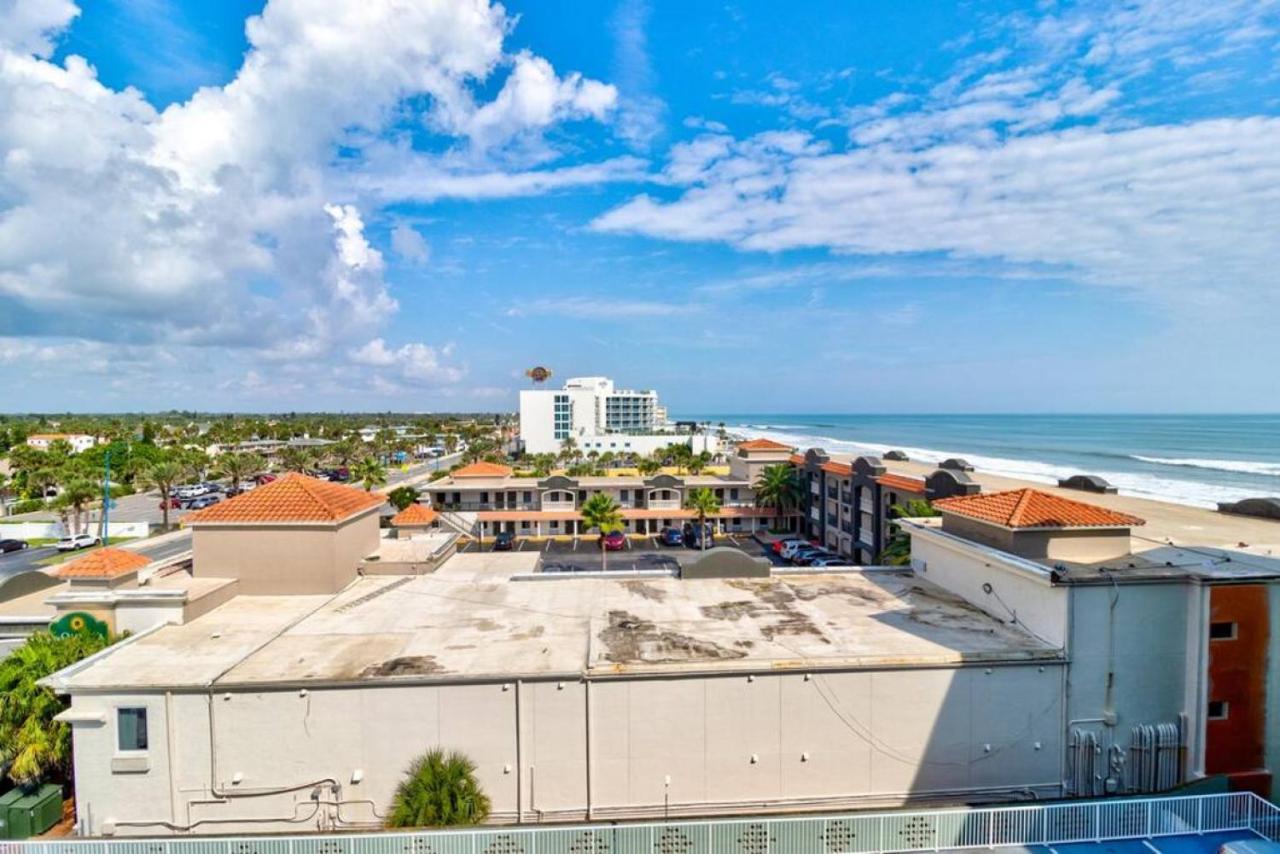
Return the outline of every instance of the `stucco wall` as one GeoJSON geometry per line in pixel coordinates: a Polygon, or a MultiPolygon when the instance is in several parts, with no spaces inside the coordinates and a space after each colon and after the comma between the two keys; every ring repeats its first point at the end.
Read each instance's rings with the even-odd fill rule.
{"type": "Polygon", "coordinates": [[[376,548],[379,536],[377,513],[370,512],[335,527],[294,525],[197,526],[193,528],[193,573],[198,576],[237,578],[240,582],[238,593],[250,595],[329,593],[339,590],[354,578],[358,562],[376,548]]]}
{"type": "Polygon", "coordinates": [[[462,751],[474,759],[498,820],[514,821],[519,807],[525,820],[585,818],[589,801],[597,818],[712,813],[751,809],[854,806],[961,797],[1009,798],[1009,790],[1033,787],[1042,795],[1055,795],[1061,775],[1061,664],[910,670],[626,680],[364,687],[174,695],[172,728],[167,733],[164,695],[147,697],[152,747],[147,772],[112,772],[117,696],[77,696],[76,711],[102,709],[107,725],[76,724],[76,774],[80,816],[97,833],[111,820],[120,836],[163,832],[164,825],[128,826],[124,821],[167,821],[182,825],[205,819],[196,832],[312,830],[334,821],[333,809],[316,810],[309,784],[331,777],[340,784],[341,816],[347,822],[378,821],[411,759],[433,745],[462,751]],[[213,773],[222,789],[242,796],[209,805],[213,773]],[[209,703],[215,720],[216,773],[209,766],[209,703]],[[257,798],[246,794],[297,785],[299,790],[257,798]]]}

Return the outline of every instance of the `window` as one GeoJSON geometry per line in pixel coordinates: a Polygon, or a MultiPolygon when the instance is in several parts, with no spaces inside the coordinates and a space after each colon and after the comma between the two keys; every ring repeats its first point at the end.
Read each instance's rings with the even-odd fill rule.
{"type": "Polygon", "coordinates": [[[738,488],[730,488],[730,500],[739,500],[739,492],[738,488]]]}
{"type": "Polygon", "coordinates": [[[1234,622],[1211,622],[1209,629],[1209,636],[1211,640],[1234,640],[1237,636],[1237,624],[1234,622]]]}
{"type": "Polygon", "coordinates": [[[117,709],[118,750],[123,751],[144,751],[148,749],[147,738],[147,711],[145,707],[130,707],[117,709]]]}
{"type": "Polygon", "coordinates": [[[1213,720],[1226,720],[1229,716],[1229,702],[1219,700],[1217,701],[1210,701],[1208,705],[1208,719],[1213,720]]]}

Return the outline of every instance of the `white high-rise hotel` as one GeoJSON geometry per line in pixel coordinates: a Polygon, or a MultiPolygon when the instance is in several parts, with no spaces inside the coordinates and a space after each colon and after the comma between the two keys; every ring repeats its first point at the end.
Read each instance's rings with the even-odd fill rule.
{"type": "Polygon", "coordinates": [[[714,453],[718,448],[718,440],[705,430],[695,435],[679,432],[667,421],[665,408],[660,405],[656,391],[616,389],[612,380],[605,377],[579,377],[567,379],[561,389],[528,389],[520,392],[520,424],[521,438],[526,453],[557,453],[566,438],[573,438],[581,451],[647,454],[673,443],[693,441],[695,451],[707,450],[714,453]]]}

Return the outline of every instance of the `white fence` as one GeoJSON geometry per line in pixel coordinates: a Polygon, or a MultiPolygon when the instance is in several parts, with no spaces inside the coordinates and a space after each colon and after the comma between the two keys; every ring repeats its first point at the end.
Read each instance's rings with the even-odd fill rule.
{"type": "Polygon", "coordinates": [[[1280,809],[1250,792],[1209,795],[1052,803],[985,808],[850,814],[833,816],[623,824],[486,828],[450,831],[254,837],[61,840],[0,843],[0,854],[763,854],[813,852],[879,854],[1006,846],[1052,845],[1230,832],[1273,840],[1280,839],[1280,809]]]}
{"type": "MultiPolygon", "coordinates": [[[[65,535],[65,530],[59,520],[43,521],[6,522],[0,519],[0,538],[32,539],[37,538],[59,538],[65,535]]],[[[110,538],[139,538],[148,536],[150,525],[146,522],[109,522],[110,538]]],[[[82,520],[82,530],[86,533],[96,536],[100,534],[101,522],[95,519],[90,521],[82,520]]]]}

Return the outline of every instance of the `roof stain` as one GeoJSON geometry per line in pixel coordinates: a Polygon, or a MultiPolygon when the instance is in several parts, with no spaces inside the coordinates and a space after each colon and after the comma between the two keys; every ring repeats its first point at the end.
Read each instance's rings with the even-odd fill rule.
{"type": "Polygon", "coordinates": [[[623,582],[623,586],[631,593],[651,601],[662,602],[666,600],[667,596],[666,591],[647,582],[642,580],[628,580],[623,582]]]}
{"type": "Polygon", "coordinates": [[[365,668],[360,675],[366,678],[423,675],[445,672],[443,668],[433,656],[425,656],[403,656],[394,658],[365,668]]]}
{"type": "Polygon", "coordinates": [[[610,610],[608,614],[608,624],[598,635],[605,648],[602,658],[607,661],[620,664],[637,662],[658,663],[709,660],[724,660],[744,658],[747,654],[743,649],[730,649],[709,641],[701,640],[685,634],[659,629],[654,623],[622,610],[610,610]]]}

